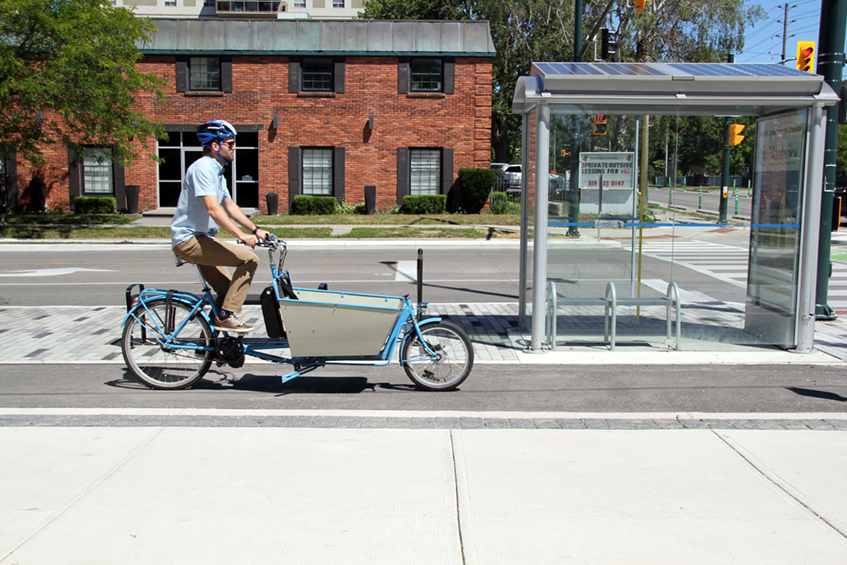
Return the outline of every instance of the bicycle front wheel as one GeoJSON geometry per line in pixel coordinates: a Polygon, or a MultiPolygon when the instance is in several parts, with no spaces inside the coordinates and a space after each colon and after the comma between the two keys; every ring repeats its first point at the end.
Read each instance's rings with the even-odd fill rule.
{"type": "Polygon", "coordinates": [[[154,389],[183,389],[191,386],[200,380],[211,366],[213,352],[180,347],[194,345],[201,347],[213,345],[213,334],[207,322],[198,312],[192,316],[192,308],[182,303],[174,302],[168,307],[164,299],[146,302],[147,310],[139,309],[127,321],[123,331],[121,343],[123,356],[129,369],[139,382],[154,389]],[[163,345],[167,341],[168,324],[172,328],[178,328],[185,324],[168,346],[163,345]]]}
{"type": "Polygon", "coordinates": [[[412,334],[404,343],[401,354],[401,361],[407,375],[417,387],[426,390],[452,390],[467,378],[473,366],[474,355],[470,340],[462,329],[448,322],[438,322],[423,326],[420,330],[423,340],[411,329],[412,334]],[[432,354],[424,346],[424,342],[428,347],[432,354]]]}

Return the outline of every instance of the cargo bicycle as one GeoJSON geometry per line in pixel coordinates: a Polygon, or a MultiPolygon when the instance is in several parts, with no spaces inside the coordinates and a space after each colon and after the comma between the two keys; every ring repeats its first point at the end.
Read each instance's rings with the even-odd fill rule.
{"type": "MultiPolygon", "coordinates": [[[[213,328],[210,316],[220,314],[209,287],[196,264],[203,287],[201,295],[175,290],[147,289],[141,284],[130,285],[126,291],[127,313],[122,322],[121,348],[127,367],[139,382],[153,389],[186,389],[201,380],[213,364],[241,367],[247,356],[291,366],[292,370],[281,377],[283,383],[327,365],[359,365],[384,366],[392,362],[395,350],[399,351],[397,360],[415,386],[424,390],[451,390],[460,385],[469,375],[474,363],[474,352],[468,335],[459,327],[438,317],[424,317],[428,306],[420,298],[420,279],[417,306],[408,297],[333,291],[321,285],[317,290],[292,286],[290,273],[283,268],[288,246],[272,234],[257,245],[268,249],[272,282],[260,295],[259,301],[268,338],[254,338],[218,331],[213,328]]],[[[177,267],[187,262],[177,258],[177,267]]]]}

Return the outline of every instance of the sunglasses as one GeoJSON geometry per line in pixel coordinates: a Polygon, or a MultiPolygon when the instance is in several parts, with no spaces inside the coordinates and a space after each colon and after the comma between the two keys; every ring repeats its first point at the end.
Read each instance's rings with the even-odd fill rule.
{"type": "Polygon", "coordinates": [[[222,142],[222,145],[226,145],[227,146],[231,149],[235,147],[235,141],[233,140],[230,141],[222,142]]]}

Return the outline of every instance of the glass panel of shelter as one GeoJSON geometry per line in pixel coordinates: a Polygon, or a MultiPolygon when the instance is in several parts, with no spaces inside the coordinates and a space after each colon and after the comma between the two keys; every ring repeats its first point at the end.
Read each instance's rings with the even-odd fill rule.
{"type": "MultiPolygon", "coordinates": [[[[550,121],[550,153],[547,261],[547,283],[554,283],[561,315],[556,317],[558,345],[603,341],[605,308],[596,300],[605,296],[608,283],[613,283],[618,298],[658,298],[666,295],[669,283],[677,283],[681,289],[683,336],[692,340],[732,344],[789,343],[792,330],[787,321],[777,337],[754,327],[744,312],[753,308],[747,296],[749,251],[753,246],[762,257],[755,270],[760,279],[751,283],[765,289],[763,302],[755,308],[784,308],[786,320],[793,320],[797,275],[797,247],[799,239],[802,162],[792,169],[758,177],[757,191],[748,190],[754,164],[761,170],[761,146],[757,163],[750,163],[740,191],[729,190],[728,226],[717,224],[720,193],[720,170],[685,176],[676,173],[679,156],[698,149],[695,140],[677,135],[679,116],[651,117],[650,147],[666,146],[666,160],[650,164],[643,204],[641,199],[643,117],[631,115],[564,114],[553,112],[550,121]],[[770,194],[769,202],[753,201],[753,224],[770,226],[752,230],[758,245],[750,246],[751,231],[746,221],[733,219],[736,198],[747,200],[770,194]],[[674,199],[686,198],[707,213],[680,214],[674,199]],[[605,128],[595,127],[602,118],[605,128]]],[[[618,308],[617,338],[623,343],[662,342],[666,334],[666,307],[651,305],[618,308]]],[[[526,272],[532,274],[532,253],[527,254],[526,272]]],[[[748,143],[755,143],[755,128],[750,127],[748,143]]],[[[721,150],[724,142],[720,138],[713,144],[721,150]]],[[[529,287],[526,304],[533,303],[529,287]]]]}

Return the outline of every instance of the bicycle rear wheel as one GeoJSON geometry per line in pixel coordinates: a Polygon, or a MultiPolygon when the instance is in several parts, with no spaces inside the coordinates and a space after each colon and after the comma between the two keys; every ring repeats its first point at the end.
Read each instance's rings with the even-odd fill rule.
{"type": "Polygon", "coordinates": [[[419,388],[426,390],[452,390],[467,378],[473,366],[474,355],[470,340],[462,329],[448,322],[438,322],[423,326],[420,330],[426,345],[434,352],[435,357],[427,351],[417,334],[413,333],[404,343],[401,354],[401,361],[406,374],[419,388]]]}
{"type": "Polygon", "coordinates": [[[190,345],[205,346],[213,344],[213,334],[206,320],[198,313],[191,316],[192,309],[183,303],[175,302],[171,303],[169,312],[165,299],[147,301],[147,311],[140,309],[136,311],[136,315],[128,319],[123,331],[121,343],[123,357],[132,373],[139,382],[154,389],[184,389],[198,382],[210,368],[212,360],[212,351],[179,348],[180,345],[190,345]],[[165,334],[168,323],[175,329],[187,320],[168,348],[162,345],[168,339],[165,334]]]}

